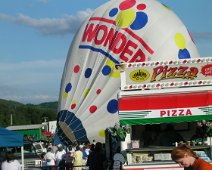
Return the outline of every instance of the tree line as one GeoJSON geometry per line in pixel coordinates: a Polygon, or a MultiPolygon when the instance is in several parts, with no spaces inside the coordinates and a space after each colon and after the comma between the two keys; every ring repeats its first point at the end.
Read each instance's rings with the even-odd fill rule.
{"type": "Polygon", "coordinates": [[[24,104],[14,101],[0,99],[0,127],[5,127],[13,125],[13,126],[20,125],[40,124],[45,121],[43,120],[46,119],[48,120],[46,121],[52,121],[57,119],[57,108],[58,102],[50,102],[42,103],[37,105],[31,104],[24,104]]]}

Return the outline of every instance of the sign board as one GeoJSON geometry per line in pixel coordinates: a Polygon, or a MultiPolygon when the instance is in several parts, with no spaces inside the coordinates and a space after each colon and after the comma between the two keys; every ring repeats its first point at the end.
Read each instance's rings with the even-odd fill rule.
{"type": "Polygon", "coordinates": [[[197,58],[195,59],[180,60],[172,61],[145,62],[133,63],[124,63],[117,65],[117,69],[121,71],[121,90],[136,90],[143,89],[141,90],[150,89],[173,88],[179,87],[202,86],[212,85],[212,58],[197,58]]]}
{"type": "Polygon", "coordinates": [[[172,123],[187,122],[203,120],[212,120],[212,91],[200,91],[202,92],[178,93],[148,95],[128,96],[124,96],[119,99],[119,115],[121,124],[144,124],[167,123],[172,123]]]}

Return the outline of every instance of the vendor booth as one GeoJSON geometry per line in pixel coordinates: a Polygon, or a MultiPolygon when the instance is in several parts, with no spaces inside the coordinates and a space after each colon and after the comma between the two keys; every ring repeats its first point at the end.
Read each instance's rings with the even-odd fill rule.
{"type": "Polygon", "coordinates": [[[130,125],[130,133],[126,136],[125,141],[121,143],[122,152],[126,153],[126,162],[122,169],[127,169],[134,170],[138,169],[143,170],[147,169],[174,170],[184,169],[171,160],[171,152],[174,147],[181,143],[185,143],[191,147],[202,159],[211,162],[212,158],[211,142],[212,100],[212,58],[197,58],[197,59],[157,62],[135,63],[124,63],[116,66],[121,72],[121,91],[119,94],[119,116],[121,125],[130,125]]]}
{"type": "Polygon", "coordinates": [[[21,158],[22,170],[24,170],[24,151],[23,147],[24,143],[23,134],[20,134],[10,130],[4,128],[0,128],[0,148],[11,147],[21,147],[21,158]]]}
{"type": "Polygon", "coordinates": [[[23,135],[10,130],[4,128],[0,128],[0,147],[10,147],[23,146],[23,135]]]}

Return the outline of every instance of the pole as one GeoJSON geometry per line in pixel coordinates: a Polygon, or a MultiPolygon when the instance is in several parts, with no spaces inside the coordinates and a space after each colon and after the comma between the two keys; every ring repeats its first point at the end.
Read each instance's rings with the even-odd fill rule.
{"type": "Polygon", "coordinates": [[[21,146],[21,158],[22,170],[24,170],[24,146],[21,146]]]}
{"type": "Polygon", "coordinates": [[[13,125],[13,118],[12,113],[10,114],[11,126],[13,125]]]}

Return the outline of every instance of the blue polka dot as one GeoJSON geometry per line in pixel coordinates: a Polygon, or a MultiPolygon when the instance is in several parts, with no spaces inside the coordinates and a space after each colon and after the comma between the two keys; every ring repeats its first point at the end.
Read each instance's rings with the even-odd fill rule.
{"type": "Polygon", "coordinates": [[[107,109],[109,113],[116,113],[118,110],[118,101],[114,99],[113,99],[111,100],[110,100],[107,106],[107,109]]]}
{"type": "Polygon", "coordinates": [[[65,91],[67,94],[70,90],[71,92],[72,86],[72,85],[73,84],[69,83],[66,85],[65,91]]]}
{"type": "Polygon", "coordinates": [[[115,16],[118,12],[118,8],[113,8],[109,13],[110,18],[111,17],[115,16]]]}
{"type": "Polygon", "coordinates": [[[147,23],[148,21],[148,15],[147,17],[146,13],[142,12],[137,12],[136,15],[136,19],[134,21],[130,26],[131,29],[136,30],[143,28],[147,23]]]}
{"type": "Polygon", "coordinates": [[[186,59],[190,58],[190,55],[188,50],[186,49],[182,49],[184,50],[179,50],[179,51],[178,55],[179,59],[186,59]]]}
{"type": "Polygon", "coordinates": [[[102,74],[106,76],[110,74],[111,72],[111,67],[107,65],[106,64],[102,70],[102,74]]]}
{"type": "Polygon", "coordinates": [[[89,78],[90,77],[92,73],[92,69],[91,68],[87,68],[85,72],[85,78],[89,78]]]}

